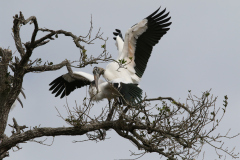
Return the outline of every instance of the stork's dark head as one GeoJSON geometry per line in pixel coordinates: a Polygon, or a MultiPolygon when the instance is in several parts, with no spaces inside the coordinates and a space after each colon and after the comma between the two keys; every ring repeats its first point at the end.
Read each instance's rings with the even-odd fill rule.
{"type": "Polygon", "coordinates": [[[97,92],[99,92],[98,87],[98,81],[100,76],[103,75],[105,70],[102,68],[98,67],[94,67],[93,69],[93,73],[96,87],[97,88],[97,92]]]}
{"type": "Polygon", "coordinates": [[[104,74],[104,70],[105,71],[103,68],[99,67],[94,67],[93,69],[93,73],[94,75],[98,74],[99,76],[104,74]]]}

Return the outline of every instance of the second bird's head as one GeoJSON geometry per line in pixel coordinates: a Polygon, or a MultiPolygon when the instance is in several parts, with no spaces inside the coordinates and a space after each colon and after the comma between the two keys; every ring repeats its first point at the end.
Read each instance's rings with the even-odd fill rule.
{"type": "Polygon", "coordinates": [[[102,68],[98,67],[94,67],[93,69],[93,73],[96,87],[97,88],[97,92],[99,92],[98,85],[98,81],[100,76],[103,75],[105,70],[102,68]]]}

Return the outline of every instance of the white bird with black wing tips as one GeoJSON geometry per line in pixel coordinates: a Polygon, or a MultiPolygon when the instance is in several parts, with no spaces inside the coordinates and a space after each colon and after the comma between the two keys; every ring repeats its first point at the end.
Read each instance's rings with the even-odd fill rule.
{"type": "Polygon", "coordinates": [[[169,13],[165,13],[166,9],[165,9],[159,13],[158,12],[160,9],[159,7],[157,10],[147,17],[138,23],[133,26],[126,32],[124,41],[120,30],[116,29],[116,32],[114,32],[116,43],[119,53],[116,62],[112,62],[108,64],[105,70],[103,68],[99,68],[99,76],[102,75],[108,81],[110,81],[119,78],[123,80],[128,83],[134,83],[138,84],[145,70],[150,56],[152,51],[153,46],[157,44],[163,35],[166,34],[169,29],[168,27],[171,25],[169,13]],[[117,62],[125,60],[126,61],[125,65],[122,69],[117,62]]]}
{"type": "Polygon", "coordinates": [[[124,41],[120,30],[116,29],[116,32],[114,32],[117,47],[119,52],[118,57],[116,61],[126,61],[125,66],[120,68],[119,63],[115,62],[109,63],[105,69],[98,67],[94,67],[93,72],[94,75],[82,72],[75,72],[73,73],[76,78],[71,77],[69,73],[66,74],[59,77],[50,83],[52,92],[56,96],[61,94],[61,98],[68,96],[71,92],[77,88],[80,88],[86,85],[90,85],[89,89],[89,93],[92,100],[98,101],[107,98],[109,101],[114,98],[119,97],[121,93],[125,100],[131,103],[137,103],[141,101],[142,94],[142,90],[138,86],[141,78],[146,68],[148,60],[151,54],[153,46],[155,46],[164,34],[166,34],[169,29],[171,22],[169,22],[170,18],[169,13],[165,13],[166,9],[165,9],[159,13],[160,8],[154,12],[150,15],[138,23],[133,26],[126,32],[124,41]],[[106,81],[100,80],[99,78],[102,74],[106,81]]]}
{"type": "Polygon", "coordinates": [[[55,97],[61,95],[60,98],[67,96],[73,91],[77,88],[81,88],[81,87],[89,85],[89,93],[91,100],[95,101],[99,101],[104,99],[105,98],[109,100],[110,101],[111,99],[123,96],[124,100],[131,104],[136,104],[140,102],[142,97],[142,90],[135,84],[131,84],[124,83],[121,81],[115,80],[108,82],[102,80],[98,78],[98,85],[97,87],[94,78],[94,76],[99,76],[95,73],[98,68],[94,67],[93,71],[94,75],[89,74],[84,72],[73,72],[74,77],[71,77],[69,73],[63,75],[57,78],[50,83],[50,87],[51,86],[49,90],[52,90],[52,94],[56,93],[55,97]]]}

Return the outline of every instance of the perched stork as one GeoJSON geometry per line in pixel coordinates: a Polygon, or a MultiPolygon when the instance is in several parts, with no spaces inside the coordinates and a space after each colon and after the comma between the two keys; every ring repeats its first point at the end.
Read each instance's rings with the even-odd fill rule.
{"type": "Polygon", "coordinates": [[[99,101],[106,97],[109,101],[113,98],[119,97],[120,93],[126,101],[131,103],[140,102],[141,98],[142,90],[138,86],[140,80],[146,68],[148,60],[151,54],[153,46],[155,46],[161,38],[169,29],[171,22],[169,22],[170,18],[169,13],[165,13],[166,9],[165,9],[159,13],[160,8],[154,12],[150,15],[138,23],[133,26],[126,32],[124,41],[120,30],[116,29],[116,32],[114,32],[117,47],[119,52],[117,60],[114,62],[109,63],[105,69],[98,67],[94,67],[93,72],[94,76],[83,72],[74,72],[73,75],[78,78],[74,78],[68,73],[61,76],[57,78],[50,83],[52,92],[56,96],[61,94],[61,98],[68,96],[71,92],[77,88],[80,88],[87,85],[90,85],[89,89],[89,93],[92,100],[99,101]],[[124,67],[120,67],[119,62],[125,62],[124,67]],[[100,80],[99,78],[102,74],[106,81],[100,80]]]}
{"type": "Polygon", "coordinates": [[[104,99],[105,97],[109,101],[114,98],[115,98],[119,97],[124,98],[125,101],[131,104],[136,104],[140,102],[142,97],[142,91],[136,84],[132,84],[124,83],[123,82],[118,80],[114,80],[110,82],[107,82],[100,79],[98,79],[98,85],[97,87],[94,78],[94,76],[99,76],[95,74],[97,68],[95,67],[93,71],[94,75],[88,74],[88,73],[77,71],[79,72],[73,72],[74,77],[71,77],[69,73],[63,75],[57,78],[50,83],[50,87],[51,86],[49,90],[52,90],[52,94],[55,94],[55,97],[61,95],[60,98],[67,96],[73,91],[77,88],[81,88],[81,87],[89,85],[89,93],[91,100],[95,101],[99,101],[104,99]]]}
{"type": "MultiPolygon", "coordinates": [[[[98,70],[99,72],[96,74],[100,74],[97,77],[103,76],[107,81],[111,81],[115,79],[121,78],[125,83],[131,83],[138,84],[145,70],[150,56],[152,51],[153,46],[157,44],[163,35],[166,34],[169,29],[168,27],[171,25],[169,13],[165,13],[166,9],[165,9],[158,13],[160,9],[159,7],[157,10],[147,17],[138,23],[134,25],[126,32],[125,37],[125,41],[123,38],[120,30],[118,29],[113,33],[116,37],[113,38],[116,40],[116,45],[119,52],[118,57],[115,62],[109,63],[105,69],[99,67],[98,70]],[[118,62],[122,62],[125,61],[125,66],[121,68],[118,62]]],[[[95,79],[96,83],[98,82],[98,79],[95,79]]]]}

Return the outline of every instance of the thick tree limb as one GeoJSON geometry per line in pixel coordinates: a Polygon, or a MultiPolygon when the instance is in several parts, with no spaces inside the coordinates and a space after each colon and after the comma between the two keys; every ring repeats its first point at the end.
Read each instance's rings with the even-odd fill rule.
{"type": "MultiPolygon", "coordinates": [[[[38,137],[49,136],[71,135],[73,136],[76,135],[82,135],[92,131],[100,130],[101,129],[108,130],[112,128],[113,129],[120,135],[128,139],[129,139],[137,145],[139,149],[144,149],[149,152],[156,152],[164,155],[163,149],[158,149],[150,147],[145,144],[149,143],[147,142],[143,139],[140,138],[134,130],[139,129],[143,130],[148,128],[148,126],[144,125],[130,125],[126,123],[127,122],[121,120],[98,122],[93,124],[89,124],[79,127],[70,127],[48,128],[35,128],[22,133],[20,133],[21,127],[17,123],[15,119],[14,124],[14,128],[18,129],[17,130],[17,132],[14,136],[4,139],[0,144],[0,148],[1,154],[7,151],[11,148],[18,144],[38,137]],[[135,135],[138,140],[135,140],[133,137],[123,133],[123,131],[127,131],[125,132],[131,131],[135,135]],[[138,143],[139,139],[143,144],[138,143]]],[[[26,125],[22,127],[26,128],[26,125]]]]}
{"type": "Polygon", "coordinates": [[[6,157],[9,157],[9,152],[5,152],[2,154],[0,154],[0,160],[6,157]]]}
{"type": "MultiPolygon", "coordinates": [[[[8,49],[4,49],[0,48],[0,137],[2,136],[5,130],[7,122],[8,116],[11,106],[14,102],[17,96],[14,98],[13,92],[11,96],[9,92],[12,88],[12,76],[9,74],[8,69],[8,64],[10,63],[12,55],[12,51],[8,49]]],[[[1,141],[1,137],[0,139],[1,141]]]]}
{"type": "Polygon", "coordinates": [[[88,132],[104,128],[104,129],[108,129],[114,126],[114,122],[104,122],[106,123],[98,124],[93,124],[84,126],[80,128],[72,127],[64,128],[66,127],[52,128],[36,128],[16,135],[3,140],[1,144],[0,145],[0,155],[5,152],[7,151],[14,146],[19,143],[21,143],[38,137],[47,136],[51,136],[70,135],[82,135],[88,133],[88,132]]]}
{"type": "Polygon", "coordinates": [[[20,30],[21,20],[25,18],[23,16],[21,13],[19,17],[18,17],[17,13],[14,18],[13,25],[14,23],[13,28],[13,32],[15,44],[18,51],[22,58],[24,54],[25,56],[25,49],[23,48],[20,36],[20,30]]]}
{"type": "Polygon", "coordinates": [[[19,143],[21,143],[38,137],[47,136],[52,136],[69,135],[73,135],[71,136],[78,135],[82,135],[92,131],[103,129],[107,130],[111,128],[116,129],[130,130],[135,129],[143,129],[146,127],[135,125],[137,126],[132,126],[124,125],[120,127],[119,122],[120,121],[106,121],[104,122],[86,125],[78,128],[79,127],[69,127],[49,128],[35,128],[19,134],[17,134],[11,137],[4,139],[0,145],[0,151],[1,151],[0,155],[4,152],[8,150],[12,147],[19,143]]]}
{"type": "Polygon", "coordinates": [[[61,63],[53,65],[49,65],[33,66],[28,66],[25,71],[25,73],[34,72],[41,72],[48,71],[52,71],[60,69],[65,66],[70,65],[68,60],[65,60],[61,62],[61,63]]]}
{"type": "Polygon", "coordinates": [[[44,29],[40,28],[39,30],[43,31],[44,32],[50,32],[50,33],[43,37],[37,40],[36,39],[36,43],[40,43],[46,40],[47,39],[51,39],[51,40],[53,39],[52,36],[60,34],[64,34],[63,35],[72,37],[74,42],[76,46],[77,47],[83,50],[84,50],[84,46],[80,45],[79,41],[80,42],[81,41],[87,43],[84,39],[82,39],[79,37],[78,37],[75,35],[73,33],[62,30],[58,30],[56,31],[48,29],[44,29]]]}
{"type": "MultiPolygon", "coordinates": [[[[219,138],[227,137],[219,135],[215,136],[209,135],[215,130],[222,118],[226,110],[227,104],[227,96],[225,97],[222,117],[218,120],[215,115],[220,111],[215,109],[215,99],[209,96],[209,91],[204,93],[201,98],[194,99],[190,93],[185,104],[176,101],[170,97],[161,97],[149,99],[144,99],[139,107],[128,104],[124,106],[113,104],[107,112],[103,109],[100,115],[93,117],[90,116],[90,110],[93,105],[91,101],[87,105],[87,97],[81,106],[77,107],[73,112],[69,107],[67,111],[69,115],[66,119],[62,117],[66,122],[75,127],[43,128],[35,128],[25,131],[22,131],[28,127],[19,125],[15,119],[13,119],[13,125],[9,125],[14,128],[12,137],[4,137],[4,133],[10,108],[14,101],[17,99],[21,102],[17,97],[21,91],[24,74],[31,72],[40,72],[57,70],[66,66],[70,75],[76,79],[70,65],[72,63],[66,60],[52,66],[52,62],[47,65],[40,65],[39,58],[32,62],[30,59],[34,49],[47,43],[54,39],[54,35],[57,39],[60,34],[71,37],[81,53],[78,68],[82,68],[90,64],[96,64],[100,61],[104,62],[112,59],[106,51],[106,41],[101,36],[100,29],[94,38],[91,38],[92,26],[92,20],[89,32],[86,37],[73,35],[73,33],[62,30],[57,30],[43,29],[39,28],[36,17],[32,16],[26,20],[20,11],[19,17],[17,14],[14,18],[13,33],[16,46],[21,58],[15,57],[15,62],[12,61],[12,54],[10,50],[4,50],[0,48],[0,123],[0,159],[8,156],[8,150],[15,147],[19,144],[39,137],[48,136],[57,136],[68,135],[74,136],[86,134],[90,140],[104,140],[106,135],[106,131],[110,129],[114,130],[122,137],[128,139],[137,146],[139,150],[143,150],[146,152],[155,152],[172,160],[177,156],[184,159],[191,159],[193,154],[199,154],[204,143],[218,142],[219,138]],[[105,43],[102,47],[104,51],[96,58],[87,56],[85,47],[79,43],[83,42],[86,44],[92,44],[95,39],[103,40],[105,43]],[[30,41],[22,45],[20,34],[20,29],[21,25],[25,25],[30,22],[34,24],[34,29],[30,41]],[[151,106],[151,101],[161,100],[163,106],[151,106]],[[36,40],[38,31],[46,32],[48,34],[36,40]],[[208,124],[213,123],[213,127],[209,130],[204,129],[208,124]],[[14,72],[14,76],[9,76],[8,67],[14,72]],[[191,107],[186,102],[190,101],[191,107]],[[93,131],[95,135],[88,133],[93,131]]],[[[224,151],[234,158],[237,158],[237,155],[214,145],[211,145],[216,149],[224,151]]]]}

